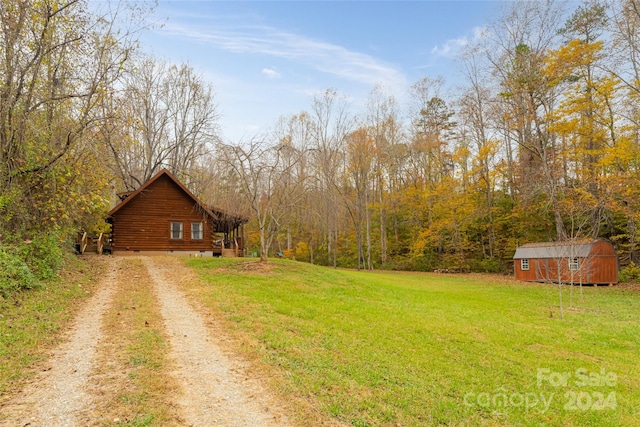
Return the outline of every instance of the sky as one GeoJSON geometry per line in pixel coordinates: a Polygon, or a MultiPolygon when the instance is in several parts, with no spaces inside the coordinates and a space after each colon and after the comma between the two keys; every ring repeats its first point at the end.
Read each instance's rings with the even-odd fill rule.
{"type": "Polygon", "coordinates": [[[449,86],[461,81],[461,73],[455,55],[468,43],[481,36],[482,30],[496,14],[501,2],[495,1],[212,1],[159,0],[152,19],[159,24],[142,35],[143,50],[173,63],[189,63],[213,88],[220,115],[220,127],[224,141],[237,143],[267,132],[281,116],[289,116],[310,109],[315,95],[331,88],[349,99],[349,110],[355,114],[363,111],[366,98],[376,85],[381,85],[401,102],[406,101],[410,86],[425,77],[435,78],[441,75],[449,86]]]}

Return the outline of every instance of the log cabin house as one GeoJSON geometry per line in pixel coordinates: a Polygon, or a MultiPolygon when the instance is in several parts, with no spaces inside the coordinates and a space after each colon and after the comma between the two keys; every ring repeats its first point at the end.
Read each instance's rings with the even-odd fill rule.
{"type": "Polygon", "coordinates": [[[517,280],[536,282],[598,284],[613,284],[618,282],[618,259],[615,249],[611,243],[605,240],[597,239],[598,240],[533,243],[522,245],[517,248],[513,258],[515,276],[517,280]]]}
{"type": "Polygon", "coordinates": [[[207,206],[199,200],[176,178],[164,168],[135,191],[120,194],[121,201],[108,213],[107,222],[111,223],[111,237],[110,248],[112,253],[121,255],[126,254],[155,253],[184,254],[200,256],[244,256],[244,225],[248,219],[228,214],[219,209],[207,206]]]}

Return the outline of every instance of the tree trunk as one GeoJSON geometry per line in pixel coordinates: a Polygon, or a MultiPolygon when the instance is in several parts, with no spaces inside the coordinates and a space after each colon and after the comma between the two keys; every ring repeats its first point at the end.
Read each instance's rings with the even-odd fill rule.
{"type": "Polygon", "coordinates": [[[333,267],[336,268],[337,268],[337,248],[338,236],[338,232],[337,227],[333,234],[334,243],[333,258],[333,267]]]}
{"type": "Polygon", "coordinates": [[[365,189],[365,199],[364,204],[365,216],[366,238],[367,251],[366,256],[366,264],[365,268],[372,271],[371,256],[371,217],[370,210],[368,206],[368,197],[365,189]]]}
{"type": "Polygon", "coordinates": [[[630,261],[637,265],[639,264],[639,260],[637,246],[637,234],[635,222],[634,218],[632,213],[627,213],[627,226],[629,237],[629,247],[630,261]]]}
{"type": "Polygon", "coordinates": [[[265,231],[264,227],[260,227],[260,262],[267,262],[268,260],[268,249],[266,243],[266,238],[265,231]]]}
{"type": "Polygon", "coordinates": [[[386,222],[386,210],[381,207],[380,210],[380,240],[381,262],[383,265],[387,263],[387,242],[386,227],[387,229],[386,222]]]}

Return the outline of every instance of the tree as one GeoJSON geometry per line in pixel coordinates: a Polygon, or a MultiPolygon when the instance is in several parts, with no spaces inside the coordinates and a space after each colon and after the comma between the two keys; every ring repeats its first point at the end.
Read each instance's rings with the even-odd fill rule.
{"type": "Polygon", "coordinates": [[[615,103],[624,124],[617,127],[618,134],[616,147],[606,152],[602,162],[608,177],[609,188],[614,196],[612,203],[615,209],[624,219],[623,230],[619,235],[612,237],[620,250],[629,254],[629,260],[637,265],[640,264],[640,256],[638,252],[637,224],[640,219],[638,215],[640,211],[640,195],[636,186],[628,183],[637,181],[638,175],[637,159],[640,153],[640,75],[640,3],[636,0],[624,0],[611,3],[612,16],[607,28],[612,34],[612,42],[607,47],[607,52],[613,57],[599,65],[618,79],[621,85],[620,94],[615,103]]]}
{"type": "Polygon", "coordinates": [[[444,194],[439,191],[450,184],[454,174],[453,148],[452,143],[456,124],[453,120],[454,113],[442,97],[441,89],[444,82],[441,78],[435,79],[423,78],[411,87],[411,125],[409,133],[410,147],[408,158],[409,167],[407,171],[410,176],[411,186],[405,190],[407,208],[411,213],[411,233],[414,237],[413,246],[415,256],[420,257],[423,249],[434,250],[439,255],[444,254],[444,241],[438,237],[431,248],[425,247],[425,236],[443,236],[438,229],[438,204],[444,194]]]}
{"type": "Polygon", "coordinates": [[[612,2],[613,18],[609,27],[613,34],[612,50],[615,58],[615,60],[611,62],[612,66],[604,64],[606,70],[616,75],[620,80],[628,89],[631,95],[640,95],[640,4],[639,0],[624,0],[617,2],[612,2]]]}
{"type": "MultiPolygon", "coordinates": [[[[273,140],[278,142],[287,149],[281,150],[282,160],[282,171],[280,178],[282,187],[293,189],[292,192],[285,194],[285,198],[292,197],[292,201],[284,200],[284,204],[288,207],[283,214],[279,229],[285,233],[286,249],[291,252],[293,244],[292,227],[298,227],[307,220],[309,211],[313,211],[317,201],[305,197],[308,190],[310,167],[308,160],[308,149],[312,142],[311,122],[307,113],[280,118],[273,133],[273,140]]],[[[278,240],[278,249],[282,250],[282,246],[278,240]]]]}
{"type": "Polygon", "coordinates": [[[0,65],[0,196],[5,236],[10,234],[16,238],[43,230],[49,232],[53,229],[68,231],[78,226],[88,213],[98,215],[105,211],[106,201],[103,191],[107,187],[100,176],[102,160],[99,144],[99,128],[107,118],[102,107],[109,98],[135,45],[135,32],[124,25],[115,26],[116,19],[122,15],[131,17],[128,23],[133,25],[138,16],[135,12],[105,6],[100,12],[90,13],[86,2],[79,0],[43,0],[39,1],[3,1],[0,5],[0,24],[3,28],[0,43],[3,59],[0,65]]]}
{"type": "Polygon", "coordinates": [[[357,268],[372,269],[371,258],[371,221],[370,208],[371,180],[370,176],[372,168],[374,150],[371,136],[366,128],[360,128],[348,135],[346,141],[346,157],[347,167],[346,174],[347,182],[342,192],[345,197],[346,206],[352,220],[356,234],[357,256],[357,268]],[[347,196],[350,192],[349,187],[353,188],[355,195],[354,200],[347,196]]]}
{"type": "MultiPolygon", "coordinates": [[[[478,58],[477,54],[469,54],[465,60],[468,88],[459,99],[459,116],[461,120],[461,138],[469,140],[476,147],[472,148],[475,153],[473,168],[474,182],[483,196],[483,207],[486,229],[486,251],[483,238],[483,257],[493,258],[495,254],[496,238],[494,215],[494,199],[496,174],[493,162],[498,150],[498,141],[492,134],[491,121],[492,107],[497,101],[492,95],[479,69],[478,58]]],[[[510,155],[509,150],[506,155],[510,155]]]]}
{"type": "Polygon", "coordinates": [[[411,91],[413,103],[411,118],[411,135],[414,154],[418,162],[420,180],[427,186],[437,183],[443,176],[447,176],[450,172],[451,163],[448,157],[447,136],[456,124],[451,120],[454,114],[441,96],[440,92],[443,82],[441,78],[433,80],[424,78],[412,86],[411,91]]]}
{"type": "Polygon", "coordinates": [[[375,146],[373,150],[375,154],[374,174],[375,178],[374,186],[375,200],[378,206],[380,238],[380,261],[383,265],[387,263],[388,255],[388,224],[390,212],[392,209],[393,223],[397,225],[397,215],[395,203],[390,207],[391,197],[399,187],[400,161],[397,155],[399,151],[398,148],[402,139],[402,129],[400,123],[397,101],[392,95],[385,95],[381,86],[376,86],[371,92],[367,101],[367,113],[366,124],[372,136],[375,146]]]}
{"type": "Polygon", "coordinates": [[[595,202],[591,210],[590,233],[592,237],[597,237],[607,214],[604,198],[606,193],[601,183],[602,175],[599,164],[605,149],[616,144],[615,114],[611,108],[618,82],[611,75],[598,73],[598,63],[604,62],[603,43],[599,38],[606,23],[605,7],[597,2],[593,1],[578,8],[560,31],[567,39],[566,44],[558,49],[550,51],[545,72],[549,77],[550,84],[563,89],[561,104],[550,114],[553,121],[550,130],[559,134],[570,146],[570,150],[575,158],[568,159],[573,165],[576,176],[568,177],[581,181],[595,202]]]}
{"type": "Polygon", "coordinates": [[[198,165],[218,141],[218,114],[212,88],[190,67],[184,64],[179,66],[173,65],[151,58],[142,58],[125,78],[126,84],[119,100],[117,113],[124,128],[120,132],[120,138],[110,138],[108,142],[113,156],[114,171],[128,190],[135,190],[162,168],[167,168],[187,185],[192,185],[198,165]]]}
{"type": "Polygon", "coordinates": [[[353,127],[353,120],[346,110],[347,104],[345,98],[332,89],[328,89],[314,97],[310,114],[312,138],[311,159],[315,167],[313,186],[321,197],[323,202],[318,208],[322,210],[320,214],[323,219],[324,225],[323,235],[327,243],[327,252],[332,259],[332,263],[336,268],[337,264],[339,226],[341,222],[338,216],[341,207],[345,207],[347,200],[342,188],[342,178],[344,174],[345,160],[345,139],[353,127]]]}
{"type": "Polygon", "coordinates": [[[283,219],[287,217],[288,212],[295,207],[303,194],[305,177],[296,174],[297,168],[303,160],[305,150],[293,145],[290,140],[279,141],[275,144],[269,144],[263,140],[252,139],[246,146],[240,145],[219,144],[219,149],[224,160],[230,169],[234,171],[234,176],[257,220],[260,239],[260,262],[268,262],[268,251],[274,238],[283,225],[283,219]]]}

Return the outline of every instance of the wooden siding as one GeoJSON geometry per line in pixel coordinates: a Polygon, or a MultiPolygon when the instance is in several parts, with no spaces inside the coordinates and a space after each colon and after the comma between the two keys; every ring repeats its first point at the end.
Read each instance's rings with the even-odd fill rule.
{"type": "Polygon", "coordinates": [[[534,259],[529,259],[529,269],[524,271],[521,267],[521,259],[514,259],[514,266],[515,278],[519,280],[526,281],[537,281],[536,274],[536,265],[534,259]]]}
{"type": "Polygon", "coordinates": [[[212,249],[212,220],[202,209],[194,199],[187,194],[167,175],[162,175],[113,214],[111,221],[112,223],[113,251],[207,251],[212,249]],[[171,222],[183,222],[183,238],[179,240],[171,239],[170,230],[171,222]],[[203,240],[191,240],[191,226],[192,222],[201,222],[203,226],[203,240]]]}
{"type": "Polygon", "coordinates": [[[581,257],[576,257],[578,261],[578,269],[572,272],[569,268],[570,257],[550,258],[529,258],[529,270],[523,270],[521,266],[521,258],[514,259],[514,271],[516,279],[525,281],[546,282],[558,283],[558,279],[563,283],[604,284],[618,283],[618,259],[613,245],[607,241],[599,240],[592,243],[588,255],[581,257]]]}

